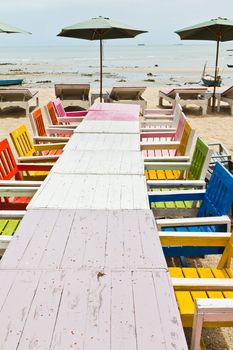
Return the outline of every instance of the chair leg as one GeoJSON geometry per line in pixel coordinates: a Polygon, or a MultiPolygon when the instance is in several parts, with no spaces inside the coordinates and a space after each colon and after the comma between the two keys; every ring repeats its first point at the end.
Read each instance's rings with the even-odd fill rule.
{"type": "Polygon", "coordinates": [[[159,97],[159,107],[163,107],[163,98],[161,97],[159,97]]]}
{"type": "Polygon", "coordinates": [[[203,315],[198,313],[198,310],[195,302],[194,320],[193,318],[192,334],[191,345],[190,350],[198,350],[200,349],[201,337],[203,321],[203,315]]]}

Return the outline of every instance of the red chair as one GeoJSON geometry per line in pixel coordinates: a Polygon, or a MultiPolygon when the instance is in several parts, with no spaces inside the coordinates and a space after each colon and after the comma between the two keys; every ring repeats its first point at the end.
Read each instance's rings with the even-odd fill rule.
{"type": "Polygon", "coordinates": [[[7,139],[0,142],[0,210],[10,209],[19,210],[24,210],[29,202],[31,198],[35,193],[41,184],[41,181],[30,181],[31,179],[35,180],[35,177],[30,178],[30,171],[34,172],[35,171],[47,172],[52,169],[52,164],[30,163],[16,163],[16,162],[7,139]],[[26,177],[29,181],[25,181],[25,174],[27,174],[26,177]]]}

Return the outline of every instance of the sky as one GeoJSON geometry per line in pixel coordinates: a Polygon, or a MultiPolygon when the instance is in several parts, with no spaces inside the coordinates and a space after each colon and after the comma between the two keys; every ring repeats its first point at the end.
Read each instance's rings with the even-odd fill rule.
{"type": "Polygon", "coordinates": [[[0,47],[10,46],[55,46],[78,45],[93,45],[88,41],[75,39],[56,37],[60,30],[64,27],[99,16],[109,17],[117,21],[148,31],[148,33],[139,36],[134,39],[118,40],[111,41],[111,45],[126,45],[138,43],[144,43],[147,45],[179,44],[181,40],[173,31],[217,17],[226,17],[233,20],[233,0],[126,0],[0,0],[0,4],[1,12],[0,21],[8,24],[32,32],[32,35],[14,34],[1,34],[0,47]]]}

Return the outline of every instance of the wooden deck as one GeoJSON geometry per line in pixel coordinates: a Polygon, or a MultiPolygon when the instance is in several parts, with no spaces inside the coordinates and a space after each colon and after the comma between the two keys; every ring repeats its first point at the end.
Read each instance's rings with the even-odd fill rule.
{"type": "Polygon", "coordinates": [[[0,263],[0,350],[27,350],[38,349],[49,350],[86,349],[117,350],[121,349],[134,350],[166,350],[170,349],[187,350],[187,347],[171,281],[161,247],[153,215],[149,208],[146,183],[143,173],[143,160],[140,153],[139,132],[128,120],[129,113],[138,122],[139,107],[132,105],[109,104],[103,105],[95,104],[91,109],[100,117],[102,108],[111,118],[127,111],[126,126],[127,131],[121,133],[123,121],[104,121],[92,120],[97,127],[88,126],[92,131],[76,132],[67,145],[63,154],[32,200],[23,219],[5,253],[0,263]],[[101,126],[96,123],[104,123],[105,132],[101,134],[101,126]]]}

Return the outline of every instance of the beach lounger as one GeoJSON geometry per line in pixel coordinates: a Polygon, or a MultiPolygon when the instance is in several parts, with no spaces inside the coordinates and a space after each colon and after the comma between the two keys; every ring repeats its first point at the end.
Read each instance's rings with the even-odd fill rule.
{"type": "Polygon", "coordinates": [[[139,104],[141,108],[141,113],[144,114],[144,111],[147,106],[147,102],[143,99],[142,95],[146,89],[146,87],[113,87],[110,93],[109,94],[109,102],[126,103],[139,104]]]}
{"type": "Polygon", "coordinates": [[[220,100],[228,104],[230,108],[230,113],[233,117],[233,86],[231,86],[231,87],[222,92],[220,96],[220,100]]]}
{"type": "MultiPolygon", "coordinates": [[[[201,201],[196,217],[186,218],[181,217],[172,219],[160,219],[156,221],[157,225],[159,231],[163,231],[165,235],[175,236],[176,234],[182,236],[186,234],[193,234],[197,236],[210,235],[210,240],[205,240],[201,246],[197,246],[195,238],[186,245],[181,246],[176,242],[175,246],[169,246],[168,242],[163,241],[163,249],[166,256],[176,256],[180,257],[185,256],[194,256],[210,254],[221,254],[223,251],[223,247],[216,241],[214,247],[211,243],[211,237],[215,235],[217,236],[217,232],[226,233],[231,231],[231,221],[228,215],[233,202],[233,177],[228,170],[224,168],[222,164],[217,163],[206,190],[177,191],[149,192],[149,202],[163,202],[188,201],[201,201]]],[[[182,210],[185,211],[186,207],[182,210]]]]}
{"type": "Polygon", "coordinates": [[[26,110],[26,116],[29,116],[29,109],[31,105],[32,107],[32,102],[35,100],[37,107],[39,104],[39,100],[37,94],[39,92],[34,92],[33,94],[30,90],[26,89],[12,89],[8,88],[10,89],[0,89],[0,109],[2,109],[12,107],[20,107],[26,110]]]}
{"type": "Polygon", "coordinates": [[[71,106],[79,107],[82,111],[83,108],[84,110],[89,108],[90,106],[89,94],[90,92],[90,84],[55,84],[55,96],[60,98],[62,101],[64,108],[71,106]]]}
{"type": "Polygon", "coordinates": [[[180,87],[178,88],[168,89],[164,89],[159,91],[159,106],[163,106],[163,99],[173,104],[177,93],[178,95],[179,93],[180,100],[179,102],[182,107],[189,105],[196,105],[201,108],[202,112],[202,116],[203,115],[207,113],[208,100],[212,97],[209,95],[205,95],[206,92],[207,94],[207,88],[203,87],[204,88],[198,87],[188,88],[184,87],[180,87]]]}

